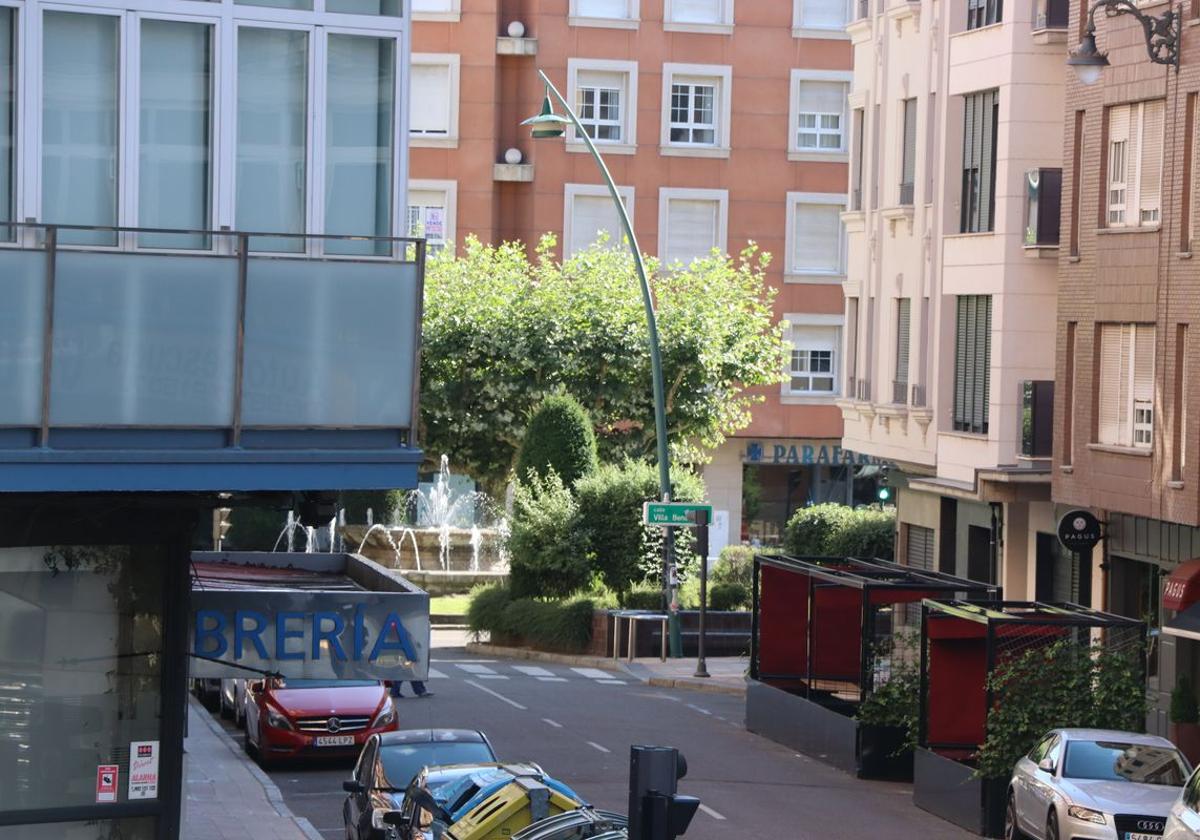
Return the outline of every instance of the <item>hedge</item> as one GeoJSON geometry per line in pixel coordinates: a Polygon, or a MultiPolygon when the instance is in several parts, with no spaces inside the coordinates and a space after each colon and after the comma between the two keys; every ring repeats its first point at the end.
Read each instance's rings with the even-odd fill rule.
{"type": "Polygon", "coordinates": [[[597,446],[590,416],[584,407],[572,396],[564,394],[546,397],[534,412],[525,431],[518,457],[517,476],[524,481],[532,470],[543,479],[551,472],[555,472],[567,487],[573,486],[579,478],[595,470],[597,466],[597,446]]]}
{"type": "Polygon", "coordinates": [[[506,642],[550,651],[575,653],[587,650],[592,638],[592,621],[595,605],[591,599],[582,598],[564,602],[551,602],[528,598],[514,599],[508,587],[490,586],[473,591],[466,618],[470,630],[475,633],[488,632],[494,642],[506,642]]]}
{"type": "Polygon", "coordinates": [[[851,508],[841,504],[827,503],[803,508],[797,511],[787,523],[784,541],[788,553],[799,556],[876,557],[889,559],[894,555],[895,508],[851,508]]]}

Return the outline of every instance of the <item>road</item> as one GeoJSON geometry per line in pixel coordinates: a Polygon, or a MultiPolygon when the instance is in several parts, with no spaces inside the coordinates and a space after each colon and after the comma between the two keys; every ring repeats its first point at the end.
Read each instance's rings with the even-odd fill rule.
{"type": "MultiPolygon", "coordinates": [[[[687,840],[727,840],[731,837],[832,840],[886,836],[890,838],[964,838],[973,836],[915,808],[907,785],[860,781],[744,730],[742,697],[650,687],[607,671],[470,656],[461,648],[434,649],[430,687],[435,697],[400,701],[401,726],[483,728],[502,760],[534,760],[599,807],[627,811],[628,750],[631,744],[676,745],[686,756],[690,770],[679,792],[699,796],[703,804],[687,834],[687,840]]],[[[351,763],[273,768],[269,773],[294,813],[308,818],[326,840],[343,839],[341,782],[350,775],[351,763]]]]}

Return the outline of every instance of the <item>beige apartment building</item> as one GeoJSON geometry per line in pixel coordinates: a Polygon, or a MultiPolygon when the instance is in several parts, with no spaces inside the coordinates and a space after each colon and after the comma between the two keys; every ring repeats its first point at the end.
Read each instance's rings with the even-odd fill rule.
{"type": "Polygon", "coordinates": [[[846,208],[850,136],[847,96],[852,78],[846,0],[414,0],[410,222],[435,242],[454,248],[468,233],[490,242],[517,239],[532,244],[546,231],[558,235],[561,254],[571,255],[607,232],[620,243],[617,216],[593,161],[575,136],[534,143],[519,122],[537,111],[543,91],[535,70],[544,69],[579,113],[619,185],[642,249],[668,261],[688,261],[715,248],[736,254],[752,240],[774,257],[768,281],[778,289],[776,314],[790,324],[791,359],[786,384],[767,390],[750,427],[715,452],[704,476],[718,512],[714,543],[754,538],[774,542],[790,512],[809,502],[874,496],[865,459],[843,451],[841,413],[835,404],[843,386],[843,297],[847,250],[841,215],[846,208]],[[743,511],[743,492],[753,507],[743,511]]]}
{"type": "Polygon", "coordinates": [[[848,30],[855,50],[851,95],[851,184],[845,221],[849,243],[843,395],[838,401],[845,424],[843,447],[893,462],[899,518],[898,555],[909,564],[1000,583],[1010,599],[1075,600],[1079,583],[1057,546],[1055,509],[1050,501],[1050,417],[1054,372],[1058,188],[1061,172],[1064,62],[1066,58],[1065,2],[1044,0],[1040,6],[991,0],[950,3],[861,0],[848,30]]]}

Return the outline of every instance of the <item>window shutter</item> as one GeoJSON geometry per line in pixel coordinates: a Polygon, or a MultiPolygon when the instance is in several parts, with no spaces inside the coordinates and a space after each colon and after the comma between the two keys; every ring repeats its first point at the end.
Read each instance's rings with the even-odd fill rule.
{"type": "Polygon", "coordinates": [[[966,424],[967,412],[966,404],[968,347],[968,297],[960,295],[957,299],[955,356],[954,409],[954,427],[959,430],[966,424]]]}
{"type": "MultiPolygon", "coordinates": [[[[915,178],[915,153],[917,126],[917,98],[911,98],[904,101],[904,114],[901,185],[913,186],[915,178]]],[[[902,203],[912,203],[913,199],[911,191],[907,197],[902,194],[901,199],[902,203]]]]}
{"type": "Polygon", "coordinates": [[[1099,397],[1098,443],[1116,445],[1121,444],[1120,431],[1120,419],[1124,411],[1121,395],[1121,383],[1124,378],[1125,358],[1122,354],[1122,324],[1103,324],[1100,328],[1100,358],[1098,391],[1099,397]]]}
{"type": "Polygon", "coordinates": [[[1131,326],[1134,336],[1134,349],[1132,384],[1132,400],[1137,401],[1154,401],[1154,374],[1156,329],[1154,325],[1139,324],[1131,326]]]}
{"type": "Polygon", "coordinates": [[[576,13],[582,17],[611,18],[621,19],[628,17],[628,9],[627,0],[577,0],[576,13]]]}
{"type": "Polygon", "coordinates": [[[816,81],[803,80],[799,83],[798,104],[798,111],[806,113],[827,113],[842,114],[846,108],[847,100],[847,86],[844,82],[816,81]]]}
{"type": "Polygon", "coordinates": [[[934,540],[934,533],[932,529],[910,524],[906,524],[907,537],[905,551],[907,565],[920,570],[929,571],[933,569],[934,540]]]}
{"type": "Polygon", "coordinates": [[[978,409],[976,414],[977,432],[987,433],[990,414],[990,343],[992,319],[992,296],[977,296],[982,309],[979,319],[980,323],[977,339],[977,348],[976,365],[979,369],[977,376],[979,383],[977,389],[976,402],[978,409]]]}
{"type": "Polygon", "coordinates": [[[410,128],[411,133],[431,135],[445,135],[449,134],[450,98],[450,68],[446,65],[420,64],[413,63],[411,67],[410,128]]]}
{"type": "Polygon", "coordinates": [[[1141,177],[1139,172],[1141,148],[1141,110],[1140,105],[1133,105],[1129,110],[1128,139],[1126,146],[1126,156],[1127,200],[1126,225],[1137,226],[1141,177]]]}
{"type": "MultiPolygon", "coordinates": [[[[857,377],[857,352],[859,305],[859,299],[852,297],[847,299],[845,351],[846,365],[848,376],[852,378],[857,377]]],[[[848,396],[853,397],[855,393],[851,392],[848,396]]]]}
{"type": "MultiPolygon", "coordinates": [[[[909,367],[910,330],[911,298],[902,298],[897,300],[897,337],[895,381],[907,390],[909,367]]],[[[900,402],[901,395],[896,393],[896,401],[900,402]]],[[[907,393],[903,399],[907,403],[907,393]]]]}
{"type": "Polygon", "coordinates": [[[706,257],[718,243],[717,226],[719,215],[719,203],[711,200],[677,199],[668,199],[667,228],[666,234],[667,242],[663,258],[668,265],[678,261],[686,265],[698,258],[706,257]]]}
{"type": "Polygon", "coordinates": [[[993,221],[996,166],[996,148],[998,113],[998,91],[989,91],[981,95],[979,171],[979,231],[990,231],[994,229],[993,221]]]}
{"type": "Polygon", "coordinates": [[[801,203],[796,203],[794,207],[792,270],[799,273],[816,272],[835,274],[841,272],[841,206],[801,203]]]}
{"type": "Polygon", "coordinates": [[[575,195],[572,200],[571,233],[567,256],[572,256],[596,242],[601,231],[606,232],[609,236],[608,247],[613,248],[623,247],[623,233],[618,214],[611,198],[607,196],[575,195]]]}
{"type": "Polygon", "coordinates": [[[671,0],[671,22],[700,23],[724,23],[722,4],[722,0],[671,0]]]}
{"type": "Polygon", "coordinates": [[[958,297],[958,308],[955,363],[955,407],[954,426],[956,430],[980,434],[987,434],[990,409],[989,401],[990,379],[990,342],[992,298],[984,294],[958,297]]]}
{"type": "Polygon", "coordinates": [[[1151,225],[1159,220],[1163,155],[1163,135],[1165,106],[1163,99],[1143,103],[1143,117],[1141,137],[1141,152],[1139,170],[1139,193],[1138,206],[1140,211],[1152,213],[1145,221],[1151,225]]]}
{"type": "Polygon", "coordinates": [[[843,28],[847,20],[847,10],[845,0],[802,0],[801,10],[802,16],[802,23],[803,27],[838,29],[843,28]]]}

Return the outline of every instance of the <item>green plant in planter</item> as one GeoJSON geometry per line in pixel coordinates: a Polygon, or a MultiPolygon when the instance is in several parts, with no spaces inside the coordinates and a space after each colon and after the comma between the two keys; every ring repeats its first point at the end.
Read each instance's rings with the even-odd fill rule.
{"type": "Polygon", "coordinates": [[[1184,674],[1179,677],[1176,685],[1171,694],[1170,711],[1170,721],[1179,724],[1195,724],[1200,722],[1200,707],[1198,707],[1196,696],[1188,676],[1184,674]]]}
{"type": "Polygon", "coordinates": [[[903,749],[910,749],[916,746],[920,708],[920,675],[918,655],[919,635],[910,631],[895,634],[890,642],[876,647],[874,658],[888,657],[890,661],[890,675],[887,681],[878,686],[859,704],[857,718],[862,724],[902,728],[906,734],[903,749]]]}

